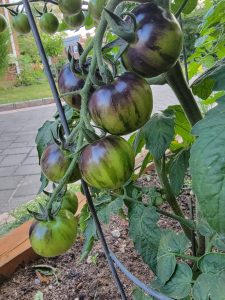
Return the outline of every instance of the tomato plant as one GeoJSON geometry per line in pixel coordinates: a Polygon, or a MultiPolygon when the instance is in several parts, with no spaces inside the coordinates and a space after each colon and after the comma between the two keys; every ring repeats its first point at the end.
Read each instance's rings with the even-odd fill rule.
{"type": "Polygon", "coordinates": [[[134,155],[133,151],[131,147],[125,140],[120,137],[114,136],[108,136],[93,143],[85,147],[81,154],[79,165],[80,170],[83,178],[92,186],[96,188],[103,189],[109,189],[111,188],[116,189],[122,186],[131,176],[133,172],[134,166],[134,155]],[[121,165],[121,159],[124,162],[121,165]]]}
{"type": "Polygon", "coordinates": [[[18,14],[14,16],[12,21],[12,25],[15,31],[21,34],[26,34],[30,32],[30,27],[28,19],[26,15],[22,13],[18,13],[18,14]]]}
{"type": "MultiPolygon", "coordinates": [[[[36,140],[42,171],[40,192],[44,190],[50,180],[58,183],[45,207],[40,206],[40,212],[33,214],[37,221],[31,229],[31,244],[36,252],[44,256],[58,255],[70,247],[75,239],[76,221],[67,210],[74,212],[77,208],[77,199],[66,191],[65,185],[80,178],[89,184],[93,203],[88,200],[95,207],[96,213],[101,222],[108,223],[113,214],[124,215],[129,223],[129,236],[133,241],[134,247],[156,277],[149,285],[171,299],[224,300],[225,250],[225,223],[223,208],[225,203],[224,158],[225,73],[224,40],[225,0],[200,2],[188,0],[128,1],[111,0],[105,1],[91,0],[81,5],[81,1],[61,0],[56,4],[63,13],[64,21],[72,28],[79,29],[83,24],[87,30],[93,28],[94,34],[84,48],[78,43],[76,59],[68,50],[69,61],[61,70],[58,81],[60,96],[68,104],[63,107],[68,126],[56,114],[53,121],[47,121],[39,130],[36,140]],[[168,84],[181,105],[173,105],[162,111],[152,114],[152,108],[155,100],[150,86],[168,84]],[[196,14],[201,14],[199,31],[196,35],[195,51],[187,60],[184,36],[185,23],[189,14],[194,21],[196,14]],[[201,105],[213,104],[213,108],[203,116],[193,94],[201,98],[201,105]],[[149,165],[154,166],[154,172],[142,177],[149,165]],[[188,75],[197,77],[190,86],[188,75]],[[66,234],[66,244],[57,242],[66,234]],[[145,178],[149,179],[151,184],[145,182],[145,178]],[[157,185],[154,178],[157,174],[157,185]]],[[[85,239],[81,258],[86,257],[91,250],[96,237],[95,225],[99,226],[92,208],[85,205],[81,212],[79,224],[85,239]]],[[[134,293],[134,299],[141,299],[146,296],[140,291],[134,293]]],[[[81,189],[88,195],[84,182],[81,189]]],[[[162,101],[168,96],[163,94],[162,101]]]]}
{"type": "Polygon", "coordinates": [[[56,33],[57,29],[58,29],[59,23],[57,17],[52,13],[44,13],[41,17],[39,23],[40,27],[42,31],[48,34],[52,34],[56,33]]]}
{"type": "MultiPolygon", "coordinates": [[[[65,64],[59,73],[58,82],[59,89],[62,94],[71,92],[79,90],[83,87],[84,83],[84,80],[80,78],[71,71],[70,64],[65,64]]],[[[78,94],[73,95],[71,94],[72,95],[67,95],[63,97],[63,98],[67,104],[77,109],[79,109],[81,105],[81,96],[78,94]]]]}
{"type": "Polygon", "coordinates": [[[61,210],[55,218],[49,220],[43,221],[38,221],[34,222],[30,228],[29,236],[31,245],[34,251],[38,254],[45,257],[53,257],[62,254],[68,250],[72,246],[75,241],[77,233],[77,220],[71,212],[67,210],[61,210]]]}
{"type": "Polygon", "coordinates": [[[82,25],[84,21],[85,17],[84,18],[84,14],[81,10],[80,12],[74,15],[68,15],[70,16],[65,15],[63,19],[65,23],[69,26],[70,29],[79,29],[82,25]]]}
{"type": "MultiPolygon", "coordinates": [[[[64,177],[65,174],[70,164],[71,160],[69,157],[69,153],[64,150],[60,149],[60,147],[59,146],[55,144],[51,144],[45,149],[41,157],[40,163],[42,171],[45,175],[50,181],[57,182],[64,177]]],[[[80,177],[80,173],[77,165],[75,167],[71,175],[68,180],[68,183],[77,181],[80,177]]]]}
{"type": "Polygon", "coordinates": [[[117,78],[112,84],[101,87],[91,95],[88,106],[91,117],[97,125],[101,127],[106,131],[112,134],[121,135],[130,133],[142,127],[149,119],[152,109],[152,95],[151,90],[147,82],[142,78],[132,73],[125,73],[117,78]]]}

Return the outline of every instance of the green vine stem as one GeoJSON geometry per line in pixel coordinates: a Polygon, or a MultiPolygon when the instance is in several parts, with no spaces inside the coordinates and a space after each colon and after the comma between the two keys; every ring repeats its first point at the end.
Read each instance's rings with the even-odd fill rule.
{"type": "Polygon", "coordinates": [[[199,258],[194,256],[177,253],[174,253],[176,257],[178,257],[182,258],[186,260],[191,260],[195,262],[198,262],[199,258]]]}
{"type": "Polygon", "coordinates": [[[165,72],[165,77],[168,83],[176,95],[180,103],[183,108],[188,119],[192,126],[196,124],[198,121],[202,119],[202,115],[200,110],[197,104],[190,88],[187,83],[185,78],[181,67],[180,62],[177,62],[175,66],[172,68],[166,73],[165,72]]]}
{"type": "MultiPolygon", "coordinates": [[[[166,195],[166,199],[168,203],[172,209],[175,214],[185,219],[185,217],[179,205],[178,204],[176,199],[174,195],[167,177],[167,176],[164,169],[163,171],[161,160],[158,160],[154,159],[154,161],[157,173],[159,177],[160,182],[165,191],[166,195]]],[[[181,228],[182,227],[184,232],[188,238],[192,241],[192,230],[186,226],[181,224],[181,228]]]]}

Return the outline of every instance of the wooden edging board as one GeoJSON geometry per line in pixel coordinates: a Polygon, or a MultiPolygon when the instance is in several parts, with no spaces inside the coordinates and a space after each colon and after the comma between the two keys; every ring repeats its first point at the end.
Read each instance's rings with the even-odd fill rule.
{"type": "MultiPolygon", "coordinates": [[[[33,260],[39,256],[33,252],[29,240],[29,230],[32,220],[30,220],[18,227],[9,232],[8,234],[0,238],[0,282],[8,278],[12,275],[19,265],[26,263],[33,260]]],[[[82,208],[86,202],[86,198],[81,192],[76,193],[78,200],[78,210],[76,214],[79,215],[82,208]]]]}

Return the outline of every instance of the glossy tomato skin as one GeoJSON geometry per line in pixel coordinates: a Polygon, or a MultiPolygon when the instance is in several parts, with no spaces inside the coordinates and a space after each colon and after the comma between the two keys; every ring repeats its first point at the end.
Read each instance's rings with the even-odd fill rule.
{"type": "Polygon", "coordinates": [[[64,15],[73,15],[79,13],[81,10],[81,0],[59,0],[58,3],[59,8],[64,15]]]}
{"type": "Polygon", "coordinates": [[[41,17],[39,23],[41,30],[47,34],[52,34],[56,33],[59,25],[59,22],[57,18],[54,14],[50,13],[44,13],[41,17]]]}
{"type": "Polygon", "coordinates": [[[137,28],[136,32],[137,36],[136,41],[130,44],[122,55],[122,61],[127,70],[136,72],[144,77],[154,77],[169,70],[173,66],[174,66],[178,59],[183,45],[183,35],[179,24],[173,15],[168,11],[159,6],[154,3],[146,3],[140,5],[134,9],[132,13],[135,15],[137,23],[137,28]]]}
{"type": "Polygon", "coordinates": [[[64,22],[68,25],[70,29],[79,29],[82,25],[84,21],[85,17],[84,18],[84,14],[81,10],[79,13],[74,15],[68,16],[65,15],[63,19],[64,19],[64,22]]]}
{"type": "Polygon", "coordinates": [[[90,185],[96,188],[101,189],[116,189],[122,186],[131,176],[133,172],[134,168],[134,154],[130,144],[120,137],[112,135],[110,135],[95,142],[85,147],[81,154],[79,162],[79,166],[83,179],[90,185]]]}
{"type": "Polygon", "coordinates": [[[103,86],[92,94],[88,104],[89,112],[91,117],[95,123],[106,131],[112,134],[119,135],[127,134],[132,132],[143,126],[147,122],[152,111],[152,93],[149,84],[142,78],[134,73],[129,73],[127,72],[120,76],[111,84],[103,86]]]}
{"type": "Polygon", "coordinates": [[[21,34],[25,34],[29,33],[31,29],[29,23],[27,15],[26,15],[22,13],[18,13],[17,15],[13,17],[12,21],[12,25],[16,32],[20,33],[21,34]]]}
{"type": "Polygon", "coordinates": [[[101,16],[103,10],[107,3],[107,0],[89,0],[88,7],[89,14],[90,14],[93,19],[97,22],[98,22],[101,16]]]}
{"type": "Polygon", "coordinates": [[[73,192],[67,190],[64,196],[63,195],[63,199],[61,209],[69,210],[71,213],[75,214],[78,208],[78,199],[75,193],[71,193],[73,192]]]}
{"type": "MultiPolygon", "coordinates": [[[[60,72],[58,79],[58,85],[60,93],[66,93],[79,90],[84,86],[84,80],[78,77],[71,71],[69,63],[65,65],[64,65],[61,71],[60,72]]],[[[63,98],[67,104],[77,109],[80,109],[81,105],[81,97],[78,93],[77,95],[70,95],[66,96],[63,98]]]]}
{"type": "Polygon", "coordinates": [[[0,33],[4,32],[7,27],[7,22],[4,16],[2,15],[0,15],[0,33]]]}
{"type": "Polygon", "coordinates": [[[58,214],[53,220],[45,221],[37,221],[32,224],[30,228],[29,235],[30,242],[33,249],[38,255],[45,257],[54,257],[60,255],[64,253],[71,248],[76,239],[77,233],[77,219],[70,211],[66,210],[61,210],[58,214]]]}
{"type": "MultiPolygon", "coordinates": [[[[40,162],[41,169],[44,174],[50,181],[57,182],[61,180],[64,176],[71,162],[71,158],[69,158],[67,153],[66,152],[61,150],[56,144],[52,144],[48,146],[47,146],[45,150],[43,151],[40,162]]],[[[80,178],[80,174],[79,170],[78,165],[77,165],[74,170],[74,171],[68,181],[68,183],[71,183],[76,181],[80,178]]]]}

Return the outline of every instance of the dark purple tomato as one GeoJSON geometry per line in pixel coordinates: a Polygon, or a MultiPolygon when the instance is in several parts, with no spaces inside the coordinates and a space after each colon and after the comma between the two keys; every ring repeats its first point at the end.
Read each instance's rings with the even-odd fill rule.
{"type": "Polygon", "coordinates": [[[141,127],[147,122],[152,111],[152,93],[149,84],[142,78],[134,73],[129,73],[127,72],[120,76],[111,84],[105,85],[101,87],[93,93],[89,101],[88,106],[91,117],[95,123],[106,131],[112,134],[121,135],[130,133],[141,127]]]}
{"type": "Polygon", "coordinates": [[[44,13],[41,17],[39,23],[41,30],[47,34],[52,34],[56,33],[59,25],[59,22],[57,18],[54,14],[50,13],[44,13]]]}
{"type": "Polygon", "coordinates": [[[7,27],[7,22],[4,16],[2,15],[0,15],[0,33],[4,32],[7,27]]]}
{"type": "MultiPolygon", "coordinates": [[[[58,79],[58,85],[60,93],[66,93],[79,90],[83,87],[84,83],[84,80],[78,77],[71,71],[69,63],[65,65],[64,65],[61,71],[60,72],[58,79]]],[[[67,104],[77,109],[80,109],[81,105],[81,97],[78,93],[77,95],[70,95],[63,97],[63,98],[67,104]]]]}
{"type": "MultiPolygon", "coordinates": [[[[69,157],[69,153],[66,151],[61,150],[58,145],[54,144],[52,144],[48,146],[47,147],[42,154],[40,162],[41,169],[44,174],[49,180],[53,182],[57,182],[61,180],[64,176],[70,164],[72,159],[69,157]]],[[[78,165],[74,168],[74,170],[67,183],[71,183],[76,181],[81,178],[80,177],[80,172],[79,170],[78,165]]]]}
{"type": "Polygon", "coordinates": [[[136,16],[137,28],[136,32],[137,36],[136,41],[130,44],[123,54],[122,59],[123,63],[127,70],[135,72],[145,77],[154,77],[169,70],[173,66],[174,66],[179,57],[183,44],[183,35],[179,24],[173,14],[154,3],[146,3],[138,6],[131,12],[136,16]]]}
{"type": "Polygon", "coordinates": [[[79,162],[79,167],[83,178],[89,185],[99,189],[116,189],[120,187],[130,178],[133,173],[134,167],[134,153],[129,143],[122,138],[117,136],[110,135],[94,142],[85,147],[81,154],[79,162]]]}
{"type": "Polygon", "coordinates": [[[81,10],[79,13],[74,15],[68,16],[65,15],[63,18],[65,23],[69,26],[70,29],[79,29],[82,25],[84,21],[85,17],[83,12],[81,10]]]}
{"type": "Polygon", "coordinates": [[[12,18],[12,25],[15,31],[21,34],[25,34],[29,33],[31,29],[29,23],[27,15],[22,13],[18,13],[17,15],[12,18]]]}
{"type": "Polygon", "coordinates": [[[34,251],[39,255],[45,257],[54,257],[60,255],[64,253],[71,248],[76,239],[77,233],[77,228],[78,224],[77,219],[70,211],[66,210],[61,210],[54,219],[46,221],[37,221],[32,224],[29,231],[29,237],[31,245],[34,251]]]}

